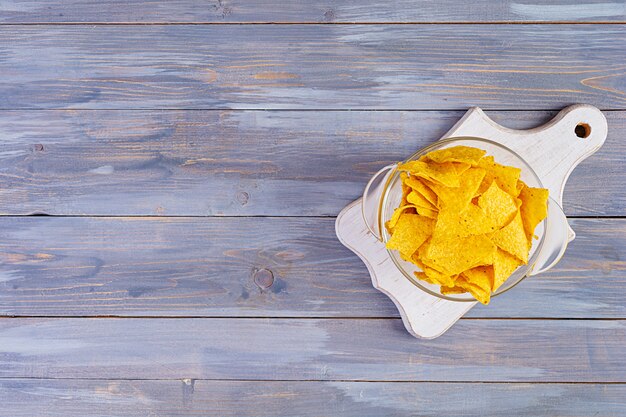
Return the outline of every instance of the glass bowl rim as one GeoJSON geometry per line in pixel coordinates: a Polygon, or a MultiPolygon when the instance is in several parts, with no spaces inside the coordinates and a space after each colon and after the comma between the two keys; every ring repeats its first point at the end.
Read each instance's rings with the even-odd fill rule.
{"type": "MultiPolygon", "coordinates": [[[[487,143],[508,152],[523,162],[528,171],[536,181],[540,188],[544,188],[542,181],[527,161],[517,153],[503,144],[487,139],[474,136],[455,136],[450,138],[441,139],[415,152],[400,163],[405,163],[410,161],[431,151],[451,143],[462,141],[473,141],[487,143]]],[[[450,297],[439,292],[435,292],[419,283],[418,279],[412,276],[401,266],[391,250],[386,248],[389,255],[397,269],[414,285],[429,294],[449,301],[460,302],[478,302],[475,298],[470,295],[462,298],[450,297]]],[[[383,219],[383,207],[391,185],[399,175],[397,168],[394,168],[386,182],[380,198],[378,216],[379,228],[383,242],[386,245],[388,239],[383,219]]],[[[500,291],[496,291],[491,293],[492,298],[502,294],[513,288],[526,278],[533,269],[537,255],[541,252],[545,239],[548,221],[548,216],[542,222],[544,225],[544,231],[537,245],[537,249],[534,253],[535,261],[522,266],[526,269],[522,276],[515,282],[506,288],[500,291]]],[[[551,204],[548,198],[548,204],[551,204]]]]}

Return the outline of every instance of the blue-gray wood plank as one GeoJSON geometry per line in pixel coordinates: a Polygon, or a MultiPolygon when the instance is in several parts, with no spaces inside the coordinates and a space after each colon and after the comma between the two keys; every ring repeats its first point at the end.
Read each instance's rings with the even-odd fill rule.
{"type": "Polygon", "coordinates": [[[95,22],[120,23],[266,23],[279,22],[302,23],[346,23],[447,22],[626,22],[626,8],[623,1],[615,0],[587,0],[583,3],[573,0],[557,0],[545,4],[523,0],[504,0],[495,2],[491,0],[476,0],[469,3],[447,0],[432,1],[426,0],[398,0],[383,2],[376,0],[346,0],[342,1],[326,0],[291,1],[275,0],[217,0],[205,2],[194,0],[125,1],[121,0],[60,0],[43,2],[15,0],[3,0],[0,6],[0,23],[90,23],[95,22]]]}
{"type": "Polygon", "coordinates": [[[0,108],[99,108],[128,109],[135,108],[342,109],[463,109],[475,105],[488,109],[557,109],[576,102],[586,102],[604,109],[626,109],[626,48],[625,25],[513,25],[435,24],[413,25],[347,25],[52,25],[0,26],[0,108]]]}
{"type": "MultiPolygon", "coordinates": [[[[333,218],[100,218],[0,217],[0,314],[27,316],[86,316],[109,315],[125,316],[316,317],[398,317],[397,309],[387,297],[373,288],[364,263],[335,239],[333,218]],[[267,289],[254,283],[254,273],[262,269],[270,270],[275,280],[267,289]]],[[[527,279],[513,290],[495,298],[489,306],[474,308],[468,316],[488,318],[626,318],[626,306],[622,297],[626,281],[623,249],[626,245],[626,219],[575,219],[570,222],[577,234],[562,261],[549,273],[527,279]]]]}
{"type": "MultiPolygon", "coordinates": [[[[381,167],[404,158],[442,136],[463,115],[464,111],[395,112],[350,111],[124,111],[120,110],[30,111],[0,111],[0,213],[18,215],[31,213],[97,215],[216,215],[239,216],[261,215],[278,216],[335,216],[343,207],[359,197],[368,178],[381,167]]],[[[626,143],[621,139],[626,128],[626,111],[606,112],[610,135],[602,149],[575,169],[565,188],[564,209],[569,216],[626,216],[626,196],[623,191],[624,172],[626,165],[626,143]]],[[[531,128],[547,122],[556,112],[498,112],[487,112],[495,121],[512,128],[531,128]]]]}
{"type": "Polygon", "coordinates": [[[626,383],[626,352],[623,341],[626,336],[626,322],[622,320],[545,320],[475,319],[461,320],[442,336],[433,340],[418,340],[407,333],[400,319],[276,319],[254,318],[93,318],[14,318],[0,320],[0,378],[182,379],[187,378],[241,380],[316,380],[522,382],[603,382],[626,383]]]}
{"type": "Polygon", "coordinates": [[[292,416],[305,417],[345,417],[418,416],[477,417],[501,416],[505,413],[517,417],[536,417],[542,415],[553,415],[561,417],[601,416],[606,417],[623,417],[626,406],[626,384],[538,384],[516,383],[505,384],[368,382],[296,382],[252,381],[162,380],[59,380],[8,379],[0,381],[0,401],[4,415],[15,417],[50,416],[65,417],[84,417],[87,409],[89,417],[182,416],[198,415],[229,417],[269,417],[292,416]]]}

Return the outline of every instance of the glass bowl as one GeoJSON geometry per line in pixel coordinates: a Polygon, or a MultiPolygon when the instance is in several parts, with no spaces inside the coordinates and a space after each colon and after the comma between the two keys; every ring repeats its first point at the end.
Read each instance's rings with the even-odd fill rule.
{"type": "MultiPolygon", "coordinates": [[[[554,266],[563,255],[569,239],[567,221],[559,205],[550,198],[548,202],[548,216],[536,226],[535,233],[538,239],[533,239],[528,263],[517,268],[504,284],[492,293],[492,297],[503,293],[514,287],[526,277],[546,270],[554,266]]],[[[400,173],[397,169],[397,163],[384,168],[375,175],[366,188],[363,198],[363,215],[368,228],[380,240],[386,244],[391,237],[384,225],[391,217],[394,211],[400,204],[402,193],[400,173]]],[[[530,187],[544,188],[540,179],[530,165],[520,156],[505,146],[490,140],[474,137],[457,137],[438,141],[416,152],[402,163],[415,160],[432,151],[460,145],[483,149],[489,155],[493,156],[497,163],[516,167],[521,169],[520,179],[530,187]]],[[[387,250],[396,267],[405,277],[420,289],[430,294],[450,301],[473,302],[477,300],[468,293],[442,295],[439,286],[417,279],[413,272],[422,271],[419,267],[402,259],[396,250],[387,250]]]]}

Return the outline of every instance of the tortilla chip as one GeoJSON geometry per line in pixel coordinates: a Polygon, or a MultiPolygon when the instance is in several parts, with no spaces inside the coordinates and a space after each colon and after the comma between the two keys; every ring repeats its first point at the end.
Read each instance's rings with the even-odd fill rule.
{"type": "Polygon", "coordinates": [[[476,284],[469,279],[465,274],[461,274],[457,280],[456,285],[466,290],[480,302],[485,305],[489,303],[491,295],[491,291],[480,285],[476,284]]]}
{"type": "Polygon", "coordinates": [[[407,176],[407,179],[405,181],[406,185],[414,191],[419,193],[435,207],[438,207],[437,196],[427,184],[421,179],[417,177],[413,177],[407,176]]]}
{"type": "Polygon", "coordinates": [[[425,156],[432,161],[439,163],[450,162],[460,162],[467,163],[471,165],[475,165],[485,155],[486,151],[477,148],[464,146],[455,146],[430,152],[425,156]]]}
{"type": "Polygon", "coordinates": [[[520,177],[521,169],[515,167],[500,165],[494,161],[493,157],[484,157],[479,161],[478,166],[483,168],[487,171],[485,178],[478,191],[481,194],[488,189],[492,181],[495,181],[502,190],[512,195],[517,196],[517,183],[520,177]]]}
{"type": "Polygon", "coordinates": [[[478,206],[483,209],[487,216],[492,219],[494,224],[498,229],[503,227],[512,220],[518,209],[515,198],[501,189],[494,180],[490,186],[478,199],[478,206]]]}
{"type": "Polygon", "coordinates": [[[422,162],[424,161],[409,161],[409,162],[399,165],[398,169],[401,171],[407,171],[416,176],[430,180],[436,183],[450,187],[457,187],[459,184],[459,176],[456,171],[455,167],[452,162],[448,162],[441,164],[422,162]]]}
{"type": "Polygon", "coordinates": [[[528,245],[521,217],[519,210],[513,220],[505,227],[489,235],[492,242],[496,244],[501,249],[514,256],[525,264],[528,262],[528,245]]]}
{"type": "MultiPolygon", "coordinates": [[[[389,221],[386,222],[385,226],[389,232],[389,233],[393,233],[393,230],[401,216],[406,210],[415,209],[415,206],[408,204],[409,205],[404,205],[399,207],[395,209],[393,214],[389,221]]],[[[414,214],[409,211],[408,213],[410,214],[414,214]]]]}
{"type": "Polygon", "coordinates": [[[427,217],[434,220],[438,218],[438,212],[435,210],[430,209],[421,207],[415,207],[416,210],[419,215],[427,217]]]}
{"type": "Polygon", "coordinates": [[[466,293],[467,291],[466,289],[456,286],[449,287],[443,286],[441,286],[440,290],[441,294],[445,295],[452,294],[457,294],[466,293]]]}
{"type": "Polygon", "coordinates": [[[492,291],[496,291],[511,275],[521,264],[519,260],[506,252],[505,252],[500,249],[499,248],[494,256],[493,264],[494,280],[493,284],[492,291]]]}
{"type": "Polygon", "coordinates": [[[436,207],[431,204],[423,195],[415,191],[411,191],[408,195],[407,198],[408,202],[413,205],[425,208],[432,210],[436,210],[436,207]]]}
{"type": "Polygon", "coordinates": [[[466,270],[462,273],[468,280],[470,282],[482,288],[486,293],[491,293],[494,282],[494,271],[492,265],[486,266],[481,266],[466,270]]]}
{"type": "Polygon", "coordinates": [[[405,172],[400,172],[400,176],[402,191],[402,196],[400,204],[400,207],[408,205],[407,195],[411,192],[411,189],[406,183],[409,177],[407,173],[405,172]]]}
{"type": "Polygon", "coordinates": [[[445,187],[438,184],[430,184],[432,189],[437,195],[440,209],[448,209],[458,211],[464,210],[471,201],[475,194],[485,174],[485,170],[480,168],[471,168],[461,176],[458,187],[445,187]]]}
{"type": "Polygon", "coordinates": [[[419,280],[421,280],[434,285],[440,285],[439,283],[432,280],[422,271],[415,271],[414,273],[415,277],[419,280]]]}
{"type": "Polygon", "coordinates": [[[462,272],[477,266],[491,264],[492,258],[496,251],[496,245],[484,235],[479,235],[456,239],[433,239],[429,244],[426,256],[427,260],[436,266],[443,272],[451,276],[462,273],[462,272]]]}
{"type": "Polygon", "coordinates": [[[547,202],[549,193],[547,189],[540,188],[524,187],[519,194],[519,198],[522,203],[520,210],[522,220],[524,227],[525,234],[527,238],[529,247],[532,246],[532,240],[536,226],[547,217],[547,202]]]}
{"type": "Polygon", "coordinates": [[[466,209],[459,213],[453,210],[449,210],[445,209],[439,212],[433,234],[437,238],[445,239],[462,238],[472,235],[479,235],[488,233],[492,233],[497,230],[494,221],[486,215],[482,209],[473,204],[469,204],[466,209]]]}
{"type": "Polygon", "coordinates": [[[386,246],[389,249],[398,250],[403,258],[410,261],[411,257],[428,238],[432,233],[434,225],[434,221],[423,216],[403,213],[400,217],[393,229],[393,233],[386,246]]]}

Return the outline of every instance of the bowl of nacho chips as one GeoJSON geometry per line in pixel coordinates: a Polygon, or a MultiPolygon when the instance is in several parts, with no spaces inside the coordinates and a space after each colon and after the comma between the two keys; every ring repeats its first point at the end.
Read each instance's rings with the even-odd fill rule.
{"type": "MultiPolygon", "coordinates": [[[[531,167],[516,153],[500,144],[481,138],[462,137],[442,140],[417,152],[406,160],[394,166],[381,187],[378,214],[378,229],[394,264],[412,283],[432,295],[454,301],[478,301],[487,305],[491,298],[510,289],[531,273],[540,254],[547,234],[549,204],[555,204],[531,167]]],[[[564,251],[568,237],[558,236],[559,258],[564,251]]]]}

